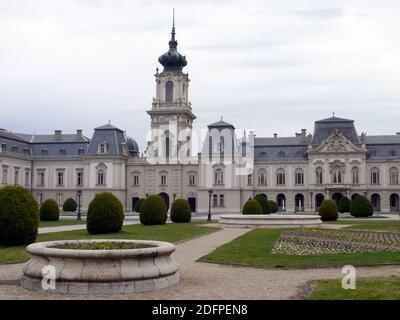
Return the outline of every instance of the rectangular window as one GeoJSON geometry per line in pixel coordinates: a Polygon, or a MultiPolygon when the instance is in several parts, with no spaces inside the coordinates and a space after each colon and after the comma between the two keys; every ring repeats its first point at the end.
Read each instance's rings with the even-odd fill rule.
{"type": "Polygon", "coordinates": [[[83,186],[83,172],[84,171],[80,170],[78,171],[77,172],[77,178],[76,183],[77,181],[77,186],[83,186]]]}
{"type": "Polygon", "coordinates": [[[57,194],[57,203],[59,207],[63,205],[62,196],[62,194],[57,194]]]}
{"type": "Polygon", "coordinates": [[[218,195],[217,194],[213,194],[213,207],[218,207],[218,195]]]}
{"type": "Polygon", "coordinates": [[[161,177],[161,186],[166,186],[167,184],[167,176],[163,175],[161,177]]]}
{"type": "Polygon", "coordinates": [[[190,175],[189,178],[189,184],[190,186],[194,186],[195,184],[195,176],[194,175],[190,175]]]}
{"type": "Polygon", "coordinates": [[[43,171],[38,171],[38,176],[37,185],[43,187],[45,186],[45,172],[43,171]]]}
{"type": "Polygon", "coordinates": [[[2,182],[3,184],[7,184],[8,182],[8,167],[3,167],[2,172],[2,182]]]}
{"type": "Polygon", "coordinates": [[[390,184],[393,185],[397,185],[399,181],[398,178],[398,172],[390,172],[390,184]]]}
{"type": "Polygon", "coordinates": [[[64,184],[64,171],[57,171],[57,185],[59,186],[63,186],[64,184]]]}
{"type": "Polygon", "coordinates": [[[134,176],[133,177],[133,185],[135,186],[139,186],[139,177],[140,176],[136,175],[134,176]]]}
{"type": "Polygon", "coordinates": [[[7,144],[3,143],[1,145],[1,151],[3,152],[7,151],[7,144]]]}
{"type": "Polygon", "coordinates": [[[222,193],[220,196],[220,207],[224,207],[224,196],[222,193]]]}
{"type": "Polygon", "coordinates": [[[18,185],[19,183],[19,169],[16,169],[14,172],[14,185],[18,185]]]}
{"type": "Polygon", "coordinates": [[[30,184],[30,170],[26,169],[25,172],[25,186],[29,186],[30,184]]]}
{"type": "Polygon", "coordinates": [[[359,171],[357,170],[353,170],[353,184],[359,184],[359,171]]]}
{"type": "Polygon", "coordinates": [[[266,179],[266,175],[265,172],[260,172],[259,174],[258,181],[259,179],[258,184],[261,185],[266,185],[267,183],[266,179]]]}
{"type": "Polygon", "coordinates": [[[248,185],[252,185],[252,175],[251,174],[247,176],[247,183],[248,185]]]}

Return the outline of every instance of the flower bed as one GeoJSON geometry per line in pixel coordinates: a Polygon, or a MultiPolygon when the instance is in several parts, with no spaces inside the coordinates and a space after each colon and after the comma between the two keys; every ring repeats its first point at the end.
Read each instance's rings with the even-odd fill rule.
{"type": "Polygon", "coordinates": [[[400,252],[400,233],[386,233],[380,232],[358,231],[327,230],[315,229],[299,229],[297,230],[288,230],[283,232],[278,240],[274,245],[271,253],[275,254],[297,255],[299,256],[306,255],[314,255],[331,254],[352,253],[387,252],[400,252]]]}

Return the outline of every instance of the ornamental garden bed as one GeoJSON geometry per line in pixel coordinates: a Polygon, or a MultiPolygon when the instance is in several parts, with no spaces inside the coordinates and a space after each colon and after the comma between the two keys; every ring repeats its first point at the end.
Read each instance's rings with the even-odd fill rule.
{"type": "Polygon", "coordinates": [[[272,254],[282,254],[303,256],[304,255],[338,254],[345,253],[368,253],[380,251],[381,252],[400,252],[400,233],[389,233],[381,232],[359,231],[325,230],[316,229],[302,229],[298,230],[287,230],[283,232],[278,240],[275,244],[272,250],[272,254]]]}

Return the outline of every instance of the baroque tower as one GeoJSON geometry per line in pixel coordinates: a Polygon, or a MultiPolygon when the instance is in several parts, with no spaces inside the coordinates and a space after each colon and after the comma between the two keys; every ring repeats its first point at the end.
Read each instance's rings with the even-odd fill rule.
{"type": "Polygon", "coordinates": [[[166,163],[179,162],[184,158],[189,158],[191,155],[191,133],[193,121],[197,118],[192,112],[191,104],[189,100],[189,74],[183,72],[183,68],[187,65],[186,57],[180,54],[177,49],[178,43],[176,39],[175,26],[175,17],[174,15],[171,36],[169,43],[169,50],[159,57],[158,61],[164,67],[160,74],[158,67],[155,75],[156,85],[156,95],[153,99],[151,111],[147,111],[151,118],[151,140],[148,144],[148,157],[150,157],[158,163],[166,163]]]}

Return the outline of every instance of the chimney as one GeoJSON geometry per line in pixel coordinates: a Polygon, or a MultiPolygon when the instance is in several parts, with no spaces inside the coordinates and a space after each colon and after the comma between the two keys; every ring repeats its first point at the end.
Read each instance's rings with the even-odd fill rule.
{"type": "Polygon", "coordinates": [[[79,129],[76,131],[77,138],[80,139],[82,138],[83,130],[79,129]]]}
{"type": "Polygon", "coordinates": [[[277,138],[278,134],[276,133],[274,133],[274,138],[277,138]]]}
{"type": "Polygon", "coordinates": [[[400,132],[396,132],[396,135],[400,135],[400,132]]]}
{"type": "Polygon", "coordinates": [[[307,129],[301,129],[301,132],[303,136],[306,136],[307,129]]]}
{"type": "Polygon", "coordinates": [[[55,130],[54,135],[55,135],[55,139],[59,141],[60,139],[61,141],[62,135],[62,130],[55,130]]]}

